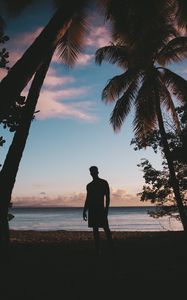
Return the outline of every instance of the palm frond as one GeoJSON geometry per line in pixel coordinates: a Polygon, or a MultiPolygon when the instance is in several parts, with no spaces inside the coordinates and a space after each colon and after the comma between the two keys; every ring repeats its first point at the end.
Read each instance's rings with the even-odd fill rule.
{"type": "Polygon", "coordinates": [[[59,56],[62,62],[63,63],[69,67],[73,67],[76,62],[77,61],[79,56],[83,49],[84,44],[84,40],[85,34],[88,30],[89,25],[88,24],[87,19],[84,13],[82,12],[78,12],[73,18],[70,26],[66,33],[63,37],[59,42],[58,48],[59,56]]]}
{"type": "Polygon", "coordinates": [[[184,27],[187,29],[187,1],[185,0],[176,0],[178,6],[176,14],[179,26],[184,27]]]}
{"type": "Polygon", "coordinates": [[[145,41],[149,41],[150,44],[153,40],[152,36],[162,36],[162,32],[164,28],[168,25],[172,23],[171,16],[173,9],[170,3],[172,1],[160,0],[155,1],[145,0],[138,1],[120,0],[109,0],[108,3],[108,17],[112,22],[113,36],[113,40],[116,41],[120,36],[125,41],[127,45],[133,47],[137,45],[137,44],[141,46],[145,41]]]}
{"type": "Polygon", "coordinates": [[[103,47],[97,50],[95,56],[95,60],[97,64],[102,65],[100,64],[104,61],[106,61],[112,64],[118,64],[116,65],[127,67],[128,63],[128,52],[126,47],[124,46],[117,45],[111,44],[113,45],[103,47]]]}
{"type": "Polygon", "coordinates": [[[139,139],[143,144],[146,139],[147,134],[148,134],[153,130],[154,130],[157,124],[156,112],[155,105],[155,95],[154,88],[155,80],[155,76],[152,76],[145,74],[143,80],[142,86],[139,90],[135,103],[135,108],[136,110],[134,119],[133,123],[134,125],[134,129],[135,137],[139,139]]]}
{"type": "Polygon", "coordinates": [[[180,103],[185,104],[187,103],[187,81],[183,78],[170,70],[166,68],[162,68],[163,72],[162,73],[162,79],[171,92],[180,102],[180,103]]]}
{"type": "Polygon", "coordinates": [[[114,131],[116,131],[120,130],[123,123],[125,119],[130,111],[131,107],[136,95],[138,88],[138,78],[135,78],[121,98],[118,99],[111,115],[110,122],[112,124],[114,131]]]}
{"type": "Polygon", "coordinates": [[[157,60],[159,64],[163,65],[167,64],[171,62],[176,62],[180,61],[184,58],[187,58],[187,37],[183,36],[181,36],[173,39],[160,51],[157,57],[157,60]]]}
{"type": "Polygon", "coordinates": [[[110,102],[114,101],[121,96],[121,94],[125,92],[125,91],[129,86],[134,78],[135,74],[135,73],[130,70],[127,70],[126,72],[120,75],[118,75],[109,80],[108,84],[106,86],[103,90],[102,95],[102,100],[106,102],[110,102]]]}

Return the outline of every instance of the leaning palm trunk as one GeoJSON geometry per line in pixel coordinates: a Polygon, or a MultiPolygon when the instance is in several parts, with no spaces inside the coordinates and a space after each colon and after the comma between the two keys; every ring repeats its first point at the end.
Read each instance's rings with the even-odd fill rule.
{"type": "Polygon", "coordinates": [[[7,218],[9,205],[11,198],[12,191],[14,186],[19,166],[25,146],[33,116],[39,96],[40,92],[42,86],[53,55],[53,51],[52,50],[46,59],[40,67],[36,73],[30,88],[26,103],[24,110],[22,119],[18,128],[15,133],[13,140],[6,157],[4,164],[0,173],[0,247],[6,250],[8,248],[9,240],[9,231],[8,220],[7,218]]]}
{"type": "Polygon", "coordinates": [[[180,191],[179,182],[176,176],[173,162],[172,158],[167,139],[167,136],[165,131],[163,119],[161,110],[160,106],[160,102],[159,97],[157,97],[156,102],[156,108],[158,121],[161,138],[163,146],[164,153],[166,158],[170,174],[170,178],[174,194],[180,217],[182,225],[186,235],[187,235],[187,217],[185,211],[185,207],[184,207],[180,191]]]}
{"type": "Polygon", "coordinates": [[[60,7],[57,11],[48,24],[23,55],[15,64],[8,73],[6,77],[1,81],[0,86],[0,120],[4,118],[7,114],[8,110],[11,105],[20,94],[24,88],[31,79],[40,66],[42,62],[51,50],[57,47],[59,42],[65,34],[68,28],[70,27],[72,19],[75,14],[82,6],[86,2],[85,0],[77,1],[70,1],[70,0],[60,7]]]}

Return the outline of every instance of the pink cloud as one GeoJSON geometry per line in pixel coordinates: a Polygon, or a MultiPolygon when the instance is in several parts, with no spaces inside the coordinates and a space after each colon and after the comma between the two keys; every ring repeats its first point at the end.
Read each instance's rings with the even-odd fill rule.
{"type": "Polygon", "coordinates": [[[11,44],[16,45],[20,48],[25,48],[31,45],[32,43],[41,32],[43,28],[44,27],[39,27],[37,28],[33,31],[29,32],[25,32],[17,35],[11,40],[10,39],[11,43],[11,44]]]}
{"type": "Polygon", "coordinates": [[[94,121],[95,118],[90,112],[92,108],[92,103],[88,101],[78,101],[76,100],[69,103],[68,104],[67,100],[72,99],[76,99],[80,96],[84,96],[88,93],[89,89],[88,87],[68,87],[60,89],[61,85],[69,84],[70,83],[75,82],[75,78],[68,76],[60,76],[54,68],[50,68],[46,77],[44,87],[40,94],[38,103],[37,110],[41,111],[37,114],[37,118],[41,119],[52,118],[71,118],[78,119],[86,121],[94,121]]]}
{"type": "Polygon", "coordinates": [[[49,87],[49,86],[51,87],[55,87],[57,86],[66,84],[74,82],[73,78],[69,77],[60,77],[56,76],[50,75],[46,77],[45,81],[45,85],[49,87]]]}
{"type": "MultiPolygon", "coordinates": [[[[80,65],[84,66],[90,64],[93,58],[94,58],[94,54],[82,54],[84,53],[80,54],[75,65],[80,65]]],[[[56,51],[53,57],[52,62],[60,64],[62,64],[61,57],[60,59],[59,53],[60,52],[56,51]]]]}
{"type": "Polygon", "coordinates": [[[86,46],[91,46],[95,48],[99,48],[108,45],[111,40],[111,36],[109,30],[105,27],[98,26],[100,27],[95,27],[91,28],[90,32],[85,42],[86,46]]]}
{"type": "MultiPolygon", "coordinates": [[[[7,47],[8,52],[9,50],[9,56],[8,60],[9,62],[7,66],[11,68],[16,62],[23,54],[24,51],[20,51],[14,50],[13,51],[9,48],[7,47]]],[[[1,80],[7,75],[7,71],[4,69],[0,69],[0,80],[1,80]]]]}
{"type": "MultiPolygon", "coordinates": [[[[92,103],[88,101],[79,101],[68,103],[62,101],[69,99],[76,98],[82,95],[86,95],[89,89],[84,87],[74,88],[63,88],[63,90],[59,89],[61,85],[70,84],[76,80],[70,76],[59,76],[54,68],[50,68],[47,75],[44,83],[44,87],[41,93],[37,107],[37,110],[41,110],[36,116],[41,119],[58,117],[61,118],[76,118],[81,120],[90,121],[94,121],[96,118],[92,115],[91,111],[92,107],[92,103]]],[[[25,50],[34,40],[38,36],[42,29],[41,27],[34,31],[25,33],[18,35],[11,41],[10,48],[10,66],[12,66],[22,55],[25,50]]],[[[98,27],[92,30],[87,39],[87,45],[93,45],[97,38],[97,42],[94,45],[101,42],[105,43],[104,37],[106,38],[107,34],[106,28],[98,27]]],[[[94,56],[94,54],[81,54],[78,61],[78,65],[86,65],[90,63],[94,56]]],[[[57,55],[55,54],[53,61],[57,61],[57,55]]],[[[28,85],[24,91],[28,93],[29,85],[28,85]]],[[[6,75],[2,72],[1,79],[6,75]]]]}
{"type": "Polygon", "coordinates": [[[59,76],[56,71],[55,69],[50,67],[50,68],[45,79],[44,85],[49,88],[56,87],[63,85],[70,84],[76,81],[75,80],[73,77],[69,76],[59,76]]]}
{"type": "MultiPolygon", "coordinates": [[[[86,195],[85,193],[81,192],[71,192],[73,193],[68,193],[64,195],[54,196],[49,196],[45,193],[42,193],[39,197],[33,196],[14,196],[13,199],[13,204],[16,206],[78,206],[83,207],[86,195]]],[[[124,189],[123,191],[122,189],[118,190],[112,189],[115,193],[111,192],[111,206],[142,206],[145,204],[141,202],[140,202],[139,198],[135,195],[134,194],[130,194],[124,189]]]]}
{"type": "Polygon", "coordinates": [[[78,119],[86,121],[93,121],[96,119],[95,118],[89,111],[92,106],[92,103],[88,101],[86,102],[81,102],[81,101],[70,103],[65,103],[61,101],[76,97],[80,95],[84,95],[89,90],[86,88],[69,88],[71,89],[66,89],[57,91],[45,90],[41,93],[37,107],[37,110],[41,110],[40,111],[37,115],[38,119],[55,118],[55,117],[62,118],[71,118],[78,119]]]}
{"type": "Polygon", "coordinates": [[[127,189],[117,189],[111,188],[111,202],[113,206],[127,206],[140,205],[140,201],[138,196],[135,194],[130,193],[127,189]]]}
{"type": "Polygon", "coordinates": [[[54,90],[49,90],[45,89],[45,90],[41,92],[40,97],[46,99],[46,98],[50,98],[57,99],[61,101],[76,97],[83,95],[84,95],[88,92],[89,88],[85,87],[81,87],[77,88],[78,87],[74,88],[67,88],[62,90],[58,90],[52,91],[54,90]]]}
{"type": "Polygon", "coordinates": [[[77,62],[78,65],[80,65],[84,66],[90,64],[93,58],[94,58],[94,54],[81,54],[78,59],[77,62]]]}
{"type": "Polygon", "coordinates": [[[18,59],[20,59],[24,52],[25,51],[11,51],[10,49],[9,58],[9,66],[11,67],[16,63],[18,59]]]}
{"type": "Polygon", "coordinates": [[[71,194],[62,196],[50,197],[46,195],[38,197],[34,196],[24,196],[18,197],[20,196],[13,197],[13,205],[18,206],[16,207],[26,206],[30,207],[31,206],[41,206],[39,207],[54,206],[58,207],[61,206],[83,206],[85,195],[82,193],[73,193],[71,194]]]}
{"type": "MultiPolygon", "coordinates": [[[[13,66],[16,61],[22,56],[24,52],[32,43],[38,35],[39,35],[43,28],[39,27],[34,30],[35,31],[30,32],[26,32],[19,34],[17,34],[14,38],[9,41],[8,47],[10,54],[10,59],[9,57],[10,65],[11,66],[13,66]]],[[[110,41],[111,39],[109,31],[106,27],[97,26],[99,27],[92,27],[88,35],[85,40],[85,46],[90,46],[96,48],[98,48],[107,45],[110,41]]],[[[77,65],[84,66],[90,64],[93,58],[94,58],[94,54],[89,54],[85,53],[80,55],[77,61],[77,65]]],[[[61,60],[60,60],[58,51],[56,51],[53,57],[53,58],[52,62],[59,63],[61,63],[61,60]]]]}
{"type": "MultiPolygon", "coordinates": [[[[84,45],[87,46],[91,47],[95,49],[105,46],[110,43],[111,39],[111,36],[109,31],[107,27],[97,26],[99,27],[91,27],[89,33],[85,39],[84,45]]],[[[80,54],[79,57],[77,61],[77,65],[85,66],[91,63],[93,58],[94,58],[94,53],[92,54],[80,54]]],[[[53,57],[53,62],[57,63],[61,63],[61,60],[59,56],[59,52],[58,49],[55,53],[55,54],[53,57]]]]}
{"type": "Polygon", "coordinates": [[[7,74],[7,70],[5,69],[0,68],[0,82],[7,74]]]}
{"type": "Polygon", "coordinates": [[[21,33],[17,34],[12,38],[10,40],[6,45],[6,47],[9,52],[9,65],[11,68],[20,57],[21,59],[21,57],[25,51],[32,43],[38,35],[39,35],[43,28],[41,27],[39,27],[34,30],[35,31],[21,33]]]}

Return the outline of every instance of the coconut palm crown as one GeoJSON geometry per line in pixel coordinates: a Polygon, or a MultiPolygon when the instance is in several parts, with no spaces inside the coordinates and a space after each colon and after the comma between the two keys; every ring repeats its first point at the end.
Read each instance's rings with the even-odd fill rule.
{"type": "MultiPolygon", "coordinates": [[[[102,93],[102,98],[106,103],[116,101],[116,103],[110,119],[112,125],[115,131],[120,129],[132,106],[135,106],[134,128],[135,136],[143,141],[146,135],[157,126],[157,102],[160,101],[161,106],[166,108],[171,114],[176,125],[178,125],[178,121],[175,110],[175,106],[172,97],[173,94],[183,105],[187,102],[187,81],[183,78],[172,71],[165,67],[168,63],[180,61],[183,58],[187,57],[187,37],[177,36],[167,42],[160,43],[158,48],[151,49],[149,56],[145,57],[138,53],[138,50],[133,51],[127,46],[120,42],[98,49],[96,53],[96,63],[101,64],[104,60],[121,67],[125,71],[120,75],[118,75],[109,80],[109,81],[102,93]]],[[[145,45],[147,54],[148,52],[149,45],[145,45]]]]}
{"type": "Polygon", "coordinates": [[[158,26],[152,39],[145,39],[146,43],[142,44],[140,49],[145,48],[145,56],[142,50],[139,53],[139,43],[135,43],[131,48],[128,40],[126,43],[118,39],[117,43],[98,49],[96,53],[96,61],[99,65],[105,60],[118,65],[125,71],[120,75],[118,75],[109,80],[102,93],[102,98],[106,103],[116,101],[110,120],[115,131],[120,129],[132,106],[135,108],[134,127],[135,137],[142,145],[146,146],[146,136],[158,126],[160,131],[163,150],[167,161],[170,174],[171,183],[174,193],[182,224],[187,235],[187,219],[182,197],[180,191],[180,187],[176,175],[172,157],[167,138],[162,115],[162,109],[166,109],[170,113],[179,130],[179,122],[175,110],[175,106],[172,97],[173,96],[183,104],[187,104],[187,81],[183,78],[167,68],[166,65],[173,62],[177,62],[187,57],[187,37],[183,36],[177,36],[175,30],[170,30],[170,26],[163,28],[158,26]]]}

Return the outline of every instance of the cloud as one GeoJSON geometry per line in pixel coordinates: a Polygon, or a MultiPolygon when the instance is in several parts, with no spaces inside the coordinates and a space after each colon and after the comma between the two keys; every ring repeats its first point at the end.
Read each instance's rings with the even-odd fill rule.
{"type": "Polygon", "coordinates": [[[111,40],[111,36],[109,31],[106,27],[100,26],[96,27],[91,28],[90,32],[85,41],[85,45],[88,46],[90,46],[95,48],[99,48],[108,45],[111,40]]]}
{"type": "MultiPolygon", "coordinates": [[[[25,196],[22,197],[18,196],[14,196],[13,199],[13,204],[16,206],[43,206],[41,207],[48,206],[70,206],[77,207],[75,206],[83,207],[86,195],[86,194],[81,192],[79,193],[70,193],[65,195],[61,195],[54,197],[47,196],[47,194],[43,193],[38,197],[33,196],[29,197],[25,196]]],[[[110,206],[137,206],[137,205],[141,206],[145,204],[141,202],[140,202],[138,197],[134,194],[130,194],[126,189],[111,189],[111,202],[110,206]]],[[[146,206],[148,204],[146,203],[145,203],[146,206]]]]}
{"type": "Polygon", "coordinates": [[[42,31],[43,27],[37,27],[35,30],[21,33],[16,34],[14,37],[12,37],[6,45],[6,47],[9,52],[9,64],[11,68],[19,58],[20,59],[23,54],[25,51],[33,42],[40,33],[42,31]]]}
{"type": "MultiPolygon", "coordinates": [[[[37,108],[40,112],[35,116],[39,119],[58,118],[70,118],[77,119],[89,122],[92,122],[96,120],[96,118],[91,112],[93,106],[93,102],[89,101],[77,101],[77,97],[84,96],[88,93],[89,89],[88,87],[68,87],[64,88],[64,86],[74,83],[75,79],[71,76],[60,76],[54,68],[50,67],[50,68],[45,79],[42,91],[41,91],[37,106],[37,108]],[[72,99],[71,103],[67,103],[68,99],[72,99]],[[60,88],[63,86],[63,89],[60,88]]],[[[0,69],[0,81],[6,75],[7,71],[0,69]]],[[[29,88],[29,84],[24,91],[28,93],[29,88]]]]}
{"type": "Polygon", "coordinates": [[[44,207],[48,206],[54,206],[58,207],[63,206],[75,206],[73,207],[79,206],[83,206],[84,204],[85,195],[83,193],[80,193],[76,194],[71,194],[67,196],[63,196],[49,197],[44,194],[43,196],[43,193],[40,197],[30,196],[31,197],[26,196],[18,197],[20,196],[15,197],[14,196],[12,201],[14,206],[23,206],[27,207],[36,206],[44,207]]]}
{"type": "Polygon", "coordinates": [[[94,58],[94,54],[83,54],[79,55],[77,62],[78,65],[84,66],[90,64],[94,58]]]}
{"type": "Polygon", "coordinates": [[[69,76],[62,76],[58,75],[55,69],[50,67],[49,71],[48,72],[44,82],[44,86],[51,88],[60,86],[73,83],[76,80],[73,77],[69,76]]]}
{"type": "MultiPolygon", "coordinates": [[[[75,79],[71,76],[61,76],[55,69],[51,67],[46,77],[39,99],[38,103],[37,108],[40,112],[35,116],[40,119],[55,118],[70,118],[82,120],[89,122],[92,122],[96,120],[96,118],[92,113],[93,106],[93,102],[88,99],[87,101],[81,100],[80,102],[80,96],[84,97],[88,95],[89,88],[80,86],[75,88],[75,87],[68,86],[75,82],[75,79]]],[[[25,50],[34,40],[38,36],[42,29],[42,27],[37,27],[34,31],[30,32],[26,32],[15,36],[11,42],[10,47],[13,51],[10,50],[10,66],[13,66],[16,61],[20,58],[25,50]]],[[[92,30],[87,38],[87,45],[101,45],[101,41],[107,36],[106,30],[101,27],[97,27],[92,30]],[[93,43],[95,39],[96,43],[93,43]]],[[[81,66],[85,66],[90,63],[94,59],[94,54],[80,54],[77,64],[81,66]]],[[[30,85],[30,83],[23,92],[27,93],[30,85]]],[[[56,53],[53,60],[57,62],[57,57],[56,53]]],[[[2,72],[1,79],[6,74],[2,72]]]]}
{"type": "MultiPolygon", "coordinates": [[[[20,59],[24,52],[33,42],[36,38],[41,32],[43,28],[44,27],[38,27],[32,31],[29,32],[25,32],[17,34],[11,39],[7,45],[7,49],[9,50],[10,54],[9,60],[10,62],[10,67],[14,65],[17,60],[20,59]]],[[[96,27],[91,27],[88,35],[85,39],[85,46],[87,46],[91,47],[95,49],[106,45],[110,43],[111,37],[109,31],[106,27],[98,26],[96,27]]],[[[94,57],[94,54],[83,53],[79,55],[79,56],[76,64],[80,66],[85,66],[91,63],[94,57]]],[[[62,62],[60,61],[58,49],[54,55],[52,61],[53,63],[57,63],[59,64],[62,62]]]]}
{"type": "MultiPolygon", "coordinates": [[[[39,27],[34,30],[35,31],[30,32],[26,32],[17,34],[12,38],[10,40],[5,46],[9,53],[9,55],[8,62],[9,60],[8,66],[11,67],[21,58],[25,51],[32,43],[38,35],[39,35],[43,28],[41,27],[39,27]]],[[[0,71],[0,80],[2,80],[7,74],[8,73],[0,71]]]]}
{"type": "Polygon", "coordinates": [[[52,98],[52,97],[56,99],[66,100],[72,98],[76,97],[76,98],[82,95],[84,95],[88,92],[88,88],[86,87],[74,87],[70,88],[65,88],[61,90],[56,90],[54,91],[49,89],[45,89],[41,94],[42,97],[45,98],[52,98]]]}
{"type": "Polygon", "coordinates": [[[15,50],[17,51],[13,50],[14,51],[10,50],[9,57],[9,66],[12,67],[18,60],[19,59],[21,58],[24,52],[25,51],[15,50]]]}
{"type": "MultiPolygon", "coordinates": [[[[91,27],[89,32],[86,38],[85,37],[84,45],[85,47],[89,47],[93,48],[92,51],[95,52],[95,49],[105,46],[109,44],[111,40],[111,36],[109,31],[107,27],[99,26],[94,26],[96,27],[91,27]]],[[[76,63],[77,65],[81,66],[85,66],[91,63],[94,58],[94,54],[83,53],[81,54],[80,54],[76,63]]],[[[52,61],[56,63],[61,63],[61,60],[59,56],[59,51],[57,50],[54,55],[52,61]]]]}
{"type": "Polygon", "coordinates": [[[86,121],[93,121],[96,119],[89,111],[92,107],[92,101],[74,101],[70,103],[62,102],[68,99],[75,98],[81,95],[85,95],[89,89],[82,87],[77,88],[69,88],[61,90],[48,90],[46,89],[43,91],[41,93],[37,107],[37,110],[40,110],[40,113],[36,115],[40,119],[53,118],[57,117],[58,118],[71,118],[78,119],[86,121]]]}
{"type": "Polygon", "coordinates": [[[18,34],[11,40],[10,40],[13,45],[22,49],[25,48],[29,47],[33,42],[36,38],[41,32],[43,28],[44,27],[37,27],[34,31],[26,32],[20,33],[22,34],[18,34]]]}
{"type": "MultiPolygon", "coordinates": [[[[94,54],[90,54],[82,53],[78,56],[78,58],[75,64],[75,65],[84,66],[85,66],[91,63],[94,57],[94,54]]],[[[53,63],[62,64],[62,60],[61,60],[59,51],[57,50],[54,54],[52,61],[53,63]]]]}
{"type": "Polygon", "coordinates": [[[0,68],[0,82],[7,74],[7,70],[5,69],[0,68]]]}
{"type": "Polygon", "coordinates": [[[79,101],[80,97],[85,97],[90,89],[89,87],[69,87],[71,86],[64,87],[64,86],[75,82],[74,78],[70,76],[62,76],[57,72],[55,68],[50,68],[48,72],[47,76],[45,80],[43,90],[41,91],[38,103],[37,108],[40,112],[36,117],[40,119],[53,118],[71,118],[78,119],[86,121],[94,121],[96,118],[90,112],[93,107],[93,102],[80,100],[79,101]],[[62,84],[64,88],[61,88],[62,84]]]}
{"type": "Polygon", "coordinates": [[[44,84],[48,87],[54,87],[63,85],[68,84],[74,82],[74,79],[73,78],[68,76],[67,77],[63,76],[65,77],[60,77],[52,75],[50,75],[46,77],[45,82],[44,84]]]}
{"type": "Polygon", "coordinates": [[[128,193],[130,192],[126,189],[111,189],[111,193],[110,191],[111,197],[111,204],[114,206],[133,206],[140,205],[140,202],[138,196],[136,194],[128,193]]]}

